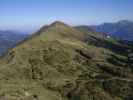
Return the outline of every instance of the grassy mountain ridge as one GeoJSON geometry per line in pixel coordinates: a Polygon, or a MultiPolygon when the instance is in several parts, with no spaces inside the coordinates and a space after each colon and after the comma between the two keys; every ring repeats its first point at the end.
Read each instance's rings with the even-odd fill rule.
{"type": "MultiPolygon", "coordinates": [[[[126,60],[127,58],[122,52],[118,53],[111,49],[107,48],[106,43],[107,41],[100,38],[96,36],[91,37],[92,32],[83,32],[61,22],[56,22],[50,25],[42,27],[35,35],[11,50],[5,57],[0,60],[0,99],[15,100],[49,100],[86,100],[90,99],[95,100],[129,100],[133,98],[132,92],[133,92],[132,84],[133,74],[131,67],[127,66],[126,60]],[[106,45],[102,45],[104,42],[106,45]],[[93,39],[94,40],[88,40],[93,39]]],[[[115,44],[114,41],[112,44],[117,48],[119,44],[115,44]]]]}

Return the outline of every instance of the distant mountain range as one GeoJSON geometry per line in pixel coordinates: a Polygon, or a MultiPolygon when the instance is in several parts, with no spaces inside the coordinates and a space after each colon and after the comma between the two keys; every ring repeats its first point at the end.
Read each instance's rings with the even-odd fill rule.
{"type": "Polygon", "coordinates": [[[104,23],[99,25],[95,25],[89,26],[90,25],[86,26],[88,25],[82,25],[77,27],[85,31],[92,30],[97,32],[101,32],[107,34],[105,35],[109,35],[113,37],[118,39],[123,40],[133,41],[133,22],[131,21],[126,20],[122,20],[114,23],[104,23]]]}
{"type": "Polygon", "coordinates": [[[0,30],[0,56],[6,53],[8,50],[9,49],[13,47],[18,43],[30,35],[27,34],[24,34],[20,32],[7,30],[5,31],[0,30]]]}
{"type": "Polygon", "coordinates": [[[111,36],[112,36],[119,39],[133,41],[133,22],[131,21],[126,20],[123,20],[119,21],[115,23],[104,23],[100,25],[91,26],[91,28],[97,31],[98,32],[102,32],[110,35],[111,36]]]}

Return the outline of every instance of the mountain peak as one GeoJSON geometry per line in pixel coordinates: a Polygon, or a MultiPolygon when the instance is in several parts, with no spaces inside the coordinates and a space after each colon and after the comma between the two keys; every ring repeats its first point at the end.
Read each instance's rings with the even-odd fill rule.
{"type": "Polygon", "coordinates": [[[40,30],[36,33],[41,33],[47,31],[49,28],[54,27],[54,28],[62,26],[65,27],[70,27],[68,25],[60,21],[56,21],[52,23],[53,24],[46,25],[40,28],[40,30]]]}
{"type": "Polygon", "coordinates": [[[53,22],[50,26],[69,26],[63,22],[59,21],[57,21],[53,22]]]}
{"type": "Polygon", "coordinates": [[[64,23],[59,21],[56,21],[51,24],[47,26],[43,26],[36,34],[40,34],[44,41],[44,37],[46,41],[47,40],[52,41],[55,40],[60,39],[75,40],[82,41],[86,39],[87,33],[82,33],[81,31],[77,30],[74,28],[64,23]]]}

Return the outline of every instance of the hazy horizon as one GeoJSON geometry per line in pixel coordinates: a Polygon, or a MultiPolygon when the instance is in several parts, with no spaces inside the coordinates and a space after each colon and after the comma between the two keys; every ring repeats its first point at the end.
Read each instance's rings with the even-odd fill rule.
{"type": "Polygon", "coordinates": [[[55,0],[20,0],[0,0],[0,12],[2,13],[0,17],[0,23],[1,21],[0,28],[1,29],[32,29],[36,29],[44,25],[51,23],[58,20],[61,21],[65,22],[71,25],[83,25],[100,24],[106,22],[115,22],[121,20],[129,20],[133,21],[133,16],[132,12],[133,8],[132,3],[133,5],[133,0],[107,0],[55,0]]]}

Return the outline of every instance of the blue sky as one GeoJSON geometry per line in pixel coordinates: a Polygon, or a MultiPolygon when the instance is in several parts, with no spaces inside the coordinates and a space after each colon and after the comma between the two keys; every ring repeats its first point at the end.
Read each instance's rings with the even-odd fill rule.
{"type": "Polygon", "coordinates": [[[87,24],[98,24],[104,22],[111,22],[125,19],[132,20],[133,20],[133,0],[0,0],[0,29],[23,29],[36,28],[41,26],[52,22],[58,20],[60,20],[72,25],[87,24]]]}

